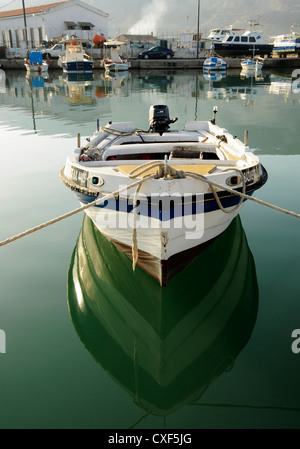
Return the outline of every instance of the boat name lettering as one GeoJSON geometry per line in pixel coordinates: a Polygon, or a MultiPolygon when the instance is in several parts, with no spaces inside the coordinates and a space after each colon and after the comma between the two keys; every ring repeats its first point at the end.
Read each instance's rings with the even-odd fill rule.
{"type": "Polygon", "coordinates": [[[84,170],[75,167],[71,167],[71,178],[73,182],[82,186],[86,186],[87,176],[88,178],[88,172],[84,170]]]}

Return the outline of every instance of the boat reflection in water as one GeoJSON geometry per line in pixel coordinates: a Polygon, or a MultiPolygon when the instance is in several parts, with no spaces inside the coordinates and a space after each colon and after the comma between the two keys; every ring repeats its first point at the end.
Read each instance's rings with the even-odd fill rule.
{"type": "Polygon", "coordinates": [[[132,397],[138,406],[152,414],[165,416],[184,406],[199,399],[212,382],[224,372],[232,368],[234,361],[251,336],[256,321],[258,306],[258,289],[254,262],[239,217],[235,218],[226,231],[221,235],[187,267],[171,280],[167,288],[161,288],[152,277],[139,267],[133,273],[131,260],[98,232],[89,217],[85,216],[80,234],[71,259],[68,281],[68,298],[70,314],[75,328],[82,342],[95,359],[132,397]]]}

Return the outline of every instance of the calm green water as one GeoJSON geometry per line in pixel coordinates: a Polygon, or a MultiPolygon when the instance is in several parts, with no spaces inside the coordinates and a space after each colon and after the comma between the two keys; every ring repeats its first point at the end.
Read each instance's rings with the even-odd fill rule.
{"type": "MultiPolygon", "coordinates": [[[[133,274],[130,261],[103,238],[83,215],[78,215],[1,248],[0,332],[0,428],[198,429],[213,428],[300,428],[300,354],[292,352],[292,331],[300,328],[299,262],[300,245],[299,220],[248,201],[239,217],[216,242],[163,290],[145,273],[138,269],[133,274]]],[[[299,128],[300,94],[293,91],[291,73],[263,72],[263,79],[241,79],[239,71],[230,72],[219,82],[206,80],[201,72],[136,72],[125,78],[106,79],[100,70],[88,86],[66,82],[59,73],[54,73],[37,86],[36,80],[26,81],[25,72],[7,73],[0,88],[1,172],[1,206],[0,239],[4,239],[78,207],[75,197],[59,180],[59,172],[76,142],[77,132],[84,138],[94,132],[97,117],[103,125],[110,120],[132,120],[137,127],[148,128],[148,106],[157,103],[168,104],[171,116],[178,116],[178,128],[188,120],[211,118],[213,105],[218,105],[217,122],[241,138],[249,129],[249,141],[269,173],[269,181],[256,195],[263,200],[300,213],[300,163],[299,128]]]]}

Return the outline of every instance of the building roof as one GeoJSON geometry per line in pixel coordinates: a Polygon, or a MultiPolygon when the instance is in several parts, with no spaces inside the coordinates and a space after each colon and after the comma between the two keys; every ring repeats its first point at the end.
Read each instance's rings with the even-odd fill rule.
{"type": "MultiPolygon", "coordinates": [[[[54,7],[67,2],[70,0],[65,0],[63,1],[57,2],[49,4],[39,5],[41,6],[27,7],[25,8],[26,14],[35,14],[54,7]]],[[[15,9],[17,10],[13,10],[0,12],[0,18],[6,18],[18,16],[23,16],[23,9],[15,9]]]]}

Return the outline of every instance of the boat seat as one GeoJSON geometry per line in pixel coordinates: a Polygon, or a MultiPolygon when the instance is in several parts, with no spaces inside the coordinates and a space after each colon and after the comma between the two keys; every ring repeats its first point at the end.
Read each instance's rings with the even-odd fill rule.
{"type": "MultiPolygon", "coordinates": [[[[170,166],[176,170],[187,171],[193,172],[198,174],[205,175],[212,173],[216,169],[216,165],[211,165],[207,164],[203,165],[191,165],[169,164],[170,166]]],[[[135,169],[142,166],[140,165],[119,165],[118,167],[117,165],[117,170],[121,173],[125,175],[129,175],[130,172],[134,169],[135,169]]],[[[153,167],[153,168],[150,167],[147,171],[143,173],[142,177],[146,175],[152,174],[156,173],[157,169],[157,167],[153,167]]]]}

